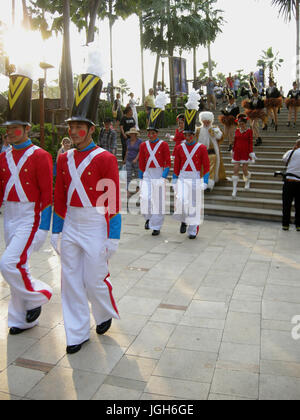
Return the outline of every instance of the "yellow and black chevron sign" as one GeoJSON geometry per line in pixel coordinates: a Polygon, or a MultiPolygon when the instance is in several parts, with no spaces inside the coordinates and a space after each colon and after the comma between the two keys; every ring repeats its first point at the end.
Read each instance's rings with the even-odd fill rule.
{"type": "Polygon", "coordinates": [[[30,79],[26,77],[23,76],[19,76],[14,79],[10,79],[9,89],[8,100],[10,109],[13,109],[14,106],[24,90],[30,79]]]}
{"type": "Polygon", "coordinates": [[[190,125],[193,121],[196,115],[197,111],[198,110],[186,110],[185,113],[185,118],[188,125],[190,125]]]}
{"type": "Polygon", "coordinates": [[[83,80],[82,76],[80,76],[80,77],[76,91],[75,99],[75,103],[77,107],[86,96],[93,88],[99,81],[101,79],[98,77],[90,74],[83,80]]]}
{"type": "Polygon", "coordinates": [[[150,122],[154,122],[158,117],[161,114],[162,110],[163,109],[158,108],[156,109],[152,109],[150,115],[150,122]]]}

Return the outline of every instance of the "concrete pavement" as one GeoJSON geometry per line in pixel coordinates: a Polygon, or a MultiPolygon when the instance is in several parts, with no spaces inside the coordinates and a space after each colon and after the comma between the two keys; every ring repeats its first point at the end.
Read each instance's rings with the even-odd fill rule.
{"type": "MultiPolygon", "coordinates": [[[[60,261],[50,247],[49,239],[43,250],[31,257],[32,274],[51,284],[55,292],[50,303],[43,308],[39,326],[18,336],[8,336],[7,311],[10,290],[0,277],[0,399],[104,400],[141,399],[199,400],[206,399],[300,399],[300,338],[300,270],[300,235],[292,227],[290,232],[283,232],[279,223],[207,217],[196,242],[179,233],[179,224],[167,217],[160,237],[154,238],[145,230],[142,216],[123,215],[122,239],[118,252],[111,261],[112,284],[121,319],[114,322],[106,336],[98,336],[91,321],[91,339],[78,354],[69,356],[64,352],[66,347],[60,296],[60,261]]],[[[1,215],[1,254],[4,248],[2,221],[1,215]]]]}

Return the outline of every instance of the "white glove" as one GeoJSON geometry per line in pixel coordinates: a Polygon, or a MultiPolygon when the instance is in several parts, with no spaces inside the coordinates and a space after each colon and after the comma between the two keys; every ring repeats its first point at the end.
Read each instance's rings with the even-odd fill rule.
{"type": "Polygon", "coordinates": [[[253,163],[256,163],[254,162],[258,159],[257,158],[254,152],[252,153],[249,154],[249,155],[251,158],[253,163]]]}
{"type": "Polygon", "coordinates": [[[61,249],[61,233],[54,233],[51,235],[51,239],[50,241],[53,248],[56,252],[59,256],[60,255],[61,249]]]}
{"type": "Polygon", "coordinates": [[[108,260],[112,258],[112,257],[116,252],[118,248],[119,242],[119,240],[117,239],[107,239],[106,244],[107,258],[108,260]]]}
{"type": "Polygon", "coordinates": [[[49,231],[45,230],[39,229],[36,233],[36,234],[34,238],[32,246],[33,248],[33,252],[36,252],[40,250],[44,244],[47,238],[48,232],[49,231]]]}

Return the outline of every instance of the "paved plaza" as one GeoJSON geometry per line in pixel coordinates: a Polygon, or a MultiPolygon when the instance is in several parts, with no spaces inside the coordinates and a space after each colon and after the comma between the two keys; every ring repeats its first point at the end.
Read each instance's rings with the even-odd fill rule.
{"type": "MultiPolygon", "coordinates": [[[[95,331],[95,325],[91,325],[91,338],[78,354],[68,356],[65,352],[66,345],[60,296],[60,261],[50,247],[49,239],[43,250],[31,257],[32,273],[50,284],[55,291],[51,302],[43,308],[39,326],[18,336],[8,336],[7,311],[10,290],[0,278],[0,399],[52,399],[134,400],[277,399],[300,399],[300,338],[300,326],[300,276],[300,235],[292,227],[290,232],[283,232],[279,223],[207,217],[197,240],[193,242],[179,232],[179,224],[167,217],[160,237],[155,238],[143,229],[144,221],[140,216],[128,215],[123,217],[122,239],[118,252],[111,261],[111,273],[114,293],[121,317],[121,321],[113,321],[112,327],[105,336],[98,336],[95,331]]],[[[1,254],[4,248],[2,220],[1,215],[1,254]]]]}

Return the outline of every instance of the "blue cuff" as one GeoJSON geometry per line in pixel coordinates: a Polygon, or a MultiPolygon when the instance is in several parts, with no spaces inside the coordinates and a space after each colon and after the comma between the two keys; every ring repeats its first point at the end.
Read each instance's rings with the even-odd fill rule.
{"type": "Polygon", "coordinates": [[[41,222],[39,228],[39,229],[49,231],[50,229],[51,220],[52,210],[52,206],[50,205],[41,212],[41,222]]]}
{"type": "Polygon", "coordinates": [[[121,228],[122,222],[121,214],[118,214],[112,218],[109,223],[109,239],[120,239],[121,232],[121,228]]]}
{"type": "Polygon", "coordinates": [[[166,179],[168,176],[170,170],[169,166],[168,168],[165,168],[163,172],[162,177],[166,179]]]}
{"type": "Polygon", "coordinates": [[[173,185],[177,184],[178,180],[178,176],[174,173],[173,172],[172,183],[173,185]]]}
{"type": "Polygon", "coordinates": [[[138,175],[139,179],[143,179],[143,173],[140,169],[138,175]]]}
{"type": "Polygon", "coordinates": [[[203,179],[205,184],[208,184],[210,174],[208,171],[208,173],[204,175],[203,179]]]}
{"type": "Polygon", "coordinates": [[[62,232],[64,223],[64,219],[59,216],[54,212],[53,217],[52,233],[60,233],[62,232]]]}

